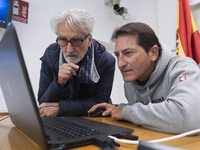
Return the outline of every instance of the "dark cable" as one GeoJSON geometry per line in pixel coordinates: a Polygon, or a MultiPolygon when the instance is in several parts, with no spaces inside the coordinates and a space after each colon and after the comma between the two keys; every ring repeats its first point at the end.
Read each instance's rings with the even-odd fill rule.
{"type": "Polygon", "coordinates": [[[103,150],[115,150],[117,145],[117,147],[120,147],[120,144],[119,144],[112,140],[113,141],[105,142],[103,148],[100,149],[103,150]]]}

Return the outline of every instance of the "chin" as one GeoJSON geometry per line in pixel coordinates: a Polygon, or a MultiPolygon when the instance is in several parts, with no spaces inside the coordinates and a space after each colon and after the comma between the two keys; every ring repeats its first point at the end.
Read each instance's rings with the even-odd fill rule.
{"type": "Polygon", "coordinates": [[[129,77],[123,77],[124,82],[133,82],[135,79],[136,81],[136,79],[129,77]]]}
{"type": "Polygon", "coordinates": [[[124,82],[132,82],[133,80],[128,79],[124,79],[123,78],[124,82]]]}
{"type": "Polygon", "coordinates": [[[69,60],[66,62],[76,64],[79,62],[75,61],[71,61],[69,60]]]}
{"type": "Polygon", "coordinates": [[[78,59],[69,59],[65,58],[68,63],[78,64],[77,63],[81,61],[78,59]]]}

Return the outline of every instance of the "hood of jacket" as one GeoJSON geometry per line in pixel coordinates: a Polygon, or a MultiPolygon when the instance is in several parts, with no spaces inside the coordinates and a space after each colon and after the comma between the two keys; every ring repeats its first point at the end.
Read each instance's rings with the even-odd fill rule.
{"type": "Polygon", "coordinates": [[[155,66],[155,70],[152,73],[148,81],[144,86],[140,86],[137,82],[138,81],[133,81],[133,85],[134,83],[135,85],[138,90],[142,90],[147,88],[153,85],[157,82],[161,75],[162,76],[164,74],[165,70],[166,69],[168,64],[169,64],[169,62],[172,57],[171,51],[167,45],[161,44],[161,47],[162,49],[160,57],[158,58],[155,66]]]}

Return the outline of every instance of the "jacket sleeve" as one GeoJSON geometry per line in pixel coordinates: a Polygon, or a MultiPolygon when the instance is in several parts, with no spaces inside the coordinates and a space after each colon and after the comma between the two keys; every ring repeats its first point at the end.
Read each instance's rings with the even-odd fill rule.
{"type": "Polygon", "coordinates": [[[169,91],[168,95],[165,100],[161,103],[149,103],[148,105],[144,105],[141,103],[136,103],[132,105],[128,105],[123,108],[122,113],[122,117],[126,120],[128,120],[134,123],[142,126],[146,128],[163,132],[173,133],[178,134],[176,133],[181,133],[200,128],[200,112],[199,114],[200,106],[200,77],[199,73],[200,71],[196,64],[192,60],[188,63],[184,63],[184,61],[180,61],[177,65],[170,68],[167,74],[168,84],[166,81],[166,88],[167,86],[169,91]],[[182,82],[180,81],[180,77],[187,78],[182,82]]]}
{"type": "Polygon", "coordinates": [[[95,88],[95,91],[91,85],[89,92],[91,92],[92,97],[88,99],[74,100],[60,100],[60,111],[59,115],[61,116],[72,115],[74,116],[87,115],[87,111],[94,105],[98,103],[107,102],[107,103],[111,102],[110,96],[112,88],[114,78],[115,64],[115,60],[113,56],[107,52],[104,52],[101,56],[96,62],[97,69],[99,73],[100,77],[100,79],[95,88]]]}
{"type": "Polygon", "coordinates": [[[60,97],[59,98],[60,93],[65,92],[65,90],[59,86],[57,79],[58,81],[58,70],[56,70],[54,66],[58,66],[57,61],[53,61],[59,59],[56,53],[56,50],[59,47],[56,47],[51,45],[51,46],[47,48],[42,58],[41,57],[42,65],[41,63],[40,77],[38,94],[38,98],[39,104],[43,103],[44,102],[58,102],[60,97]],[[57,56],[57,59],[56,58],[57,56]]]}

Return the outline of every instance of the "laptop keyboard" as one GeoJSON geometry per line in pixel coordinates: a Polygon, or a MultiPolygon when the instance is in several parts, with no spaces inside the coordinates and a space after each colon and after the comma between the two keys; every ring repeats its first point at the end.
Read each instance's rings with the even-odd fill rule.
{"type": "Polygon", "coordinates": [[[54,117],[56,118],[42,118],[43,122],[43,126],[46,128],[58,133],[70,139],[81,137],[85,137],[87,136],[103,134],[103,132],[97,131],[94,129],[85,127],[77,124],[71,123],[64,121],[59,120],[61,119],[54,117]]]}

